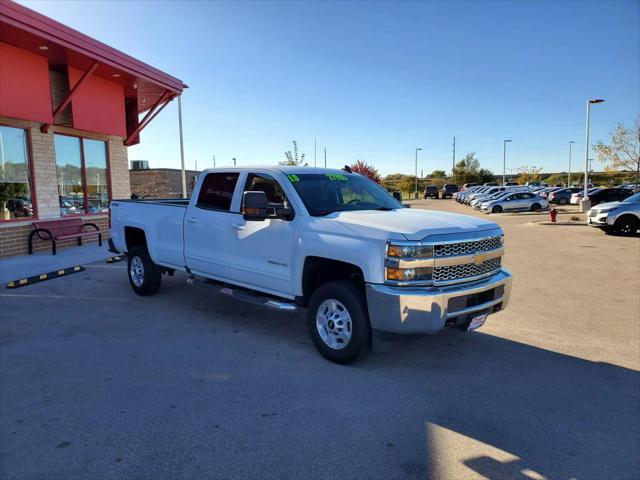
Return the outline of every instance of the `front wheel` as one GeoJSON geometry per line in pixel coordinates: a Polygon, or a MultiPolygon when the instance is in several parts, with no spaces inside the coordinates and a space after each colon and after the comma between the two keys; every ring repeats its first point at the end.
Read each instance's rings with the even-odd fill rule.
{"type": "Polygon", "coordinates": [[[566,205],[568,204],[568,200],[565,198],[561,198],[558,200],[558,204],[561,205],[566,205]]]}
{"type": "Polygon", "coordinates": [[[316,348],[322,356],[331,361],[340,364],[348,364],[367,353],[371,344],[371,330],[364,292],[352,281],[333,281],[322,285],[312,294],[307,311],[307,322],[310,336],[316,348]]]}
{"type": "Polygon", "coordinates": [[[503,209],[501,206],[497,205],[492,208],[492,213],[502,213],[503,209]]]}
{"type": "Polygon", "coordinates": [[[153,295],[159,290],[162,278],[162,273],[152,261],[146,248],[141,246],[138,246],[131,249],[128,255],[128,276],[130,284],[137,295],[144,296],[153,295]]]}
{"type": "Polygon", "coordinates": [[[628,215],[618,218],[614,225],[614,232],[618,234],[627,236],[634,235],[638,229],[640,222],[634,217],[628,215]]]}
{"type": "Polygon", "coordinates": [[[540,204],[536,203],[534,203],[531,207],[531,211],[536,212],[542,211],[541,210],[542,208],[540,204]]]}

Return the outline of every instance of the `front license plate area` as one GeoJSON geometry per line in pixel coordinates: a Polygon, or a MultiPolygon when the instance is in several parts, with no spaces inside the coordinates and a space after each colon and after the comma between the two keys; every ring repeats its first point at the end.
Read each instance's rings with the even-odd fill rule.
{"type": "Polygon", "coordinates": [[[467,329],[467,331],[472,331],[477,329],[484,325],[485,322],[487,318],[488,314],[482,314],[484,315],[479,315],[472,318],[467,329]]]}

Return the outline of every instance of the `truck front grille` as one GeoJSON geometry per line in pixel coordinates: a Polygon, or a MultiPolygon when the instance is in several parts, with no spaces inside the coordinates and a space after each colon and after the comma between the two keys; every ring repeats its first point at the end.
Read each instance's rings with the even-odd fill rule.
{"type": "Polygon", "coordinates": [[[501,258],[494,258],[478,264],[472,263],[449,266],[437,267],[433,268],[433,281],[437,283],[440,282],[447,282],[459,280],[463,280],[467,278],[471,278],[491,273],[500,269],[501,267],[501,258]]]}
{"type": "Polygon", "coordinates": [[[440,244],[434,245],[434,253],[436,257],[448,257],[453,256],[475,254],[475,253],[493,250],[502,247],[503,243],[503,236],[499,235],[479,240],[454,243],[440,244]]]}

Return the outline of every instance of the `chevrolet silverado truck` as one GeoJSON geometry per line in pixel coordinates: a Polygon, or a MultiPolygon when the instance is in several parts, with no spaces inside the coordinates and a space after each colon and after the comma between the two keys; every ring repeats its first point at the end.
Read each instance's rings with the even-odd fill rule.
{"type": "Polygon", "coordinates": [[[287,312],[306,307],[308,332],[319,353],[331,361],[346,364],[367,353],[375,330],[395,334],[430,334],[452,327],[471,331],[484,323],[488,315],[504,310],[510,297],[511,275],[502,265],[503,233],[498,224],[471,216],[407,208],[377,184],[363,176],[348,171],[305,167],[271,167],[208,169],[198,177],[191,199],[143,200],[113,200],[111,204],[111,249],[128,254],[128,281],[137,295],[153,295],[160,289],[163,274],[185,271],[192,285],[208,288],[218,293],[287,312]]]}

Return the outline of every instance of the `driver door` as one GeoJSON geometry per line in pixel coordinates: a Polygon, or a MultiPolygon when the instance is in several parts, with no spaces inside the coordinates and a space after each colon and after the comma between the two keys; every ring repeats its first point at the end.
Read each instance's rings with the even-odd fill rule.
{"type": "MultiPolygon", "coordinates": [[[[295,232],[294,226],[295,218],[291,220],[276,218],[268,218],[263,221],[244,221],[241,204],[240,212],[231,212],[231,227],[229,231],[229,278],[240,284],[268,292],[291,297],[293,293],[292,278],[292,266],[295,232]]],[[[270,205],[281,205],[289,202],[280,184],[271,175],[260,173],[248,173],[242,193],[249,191],[264,191],[270,205]]]]}

